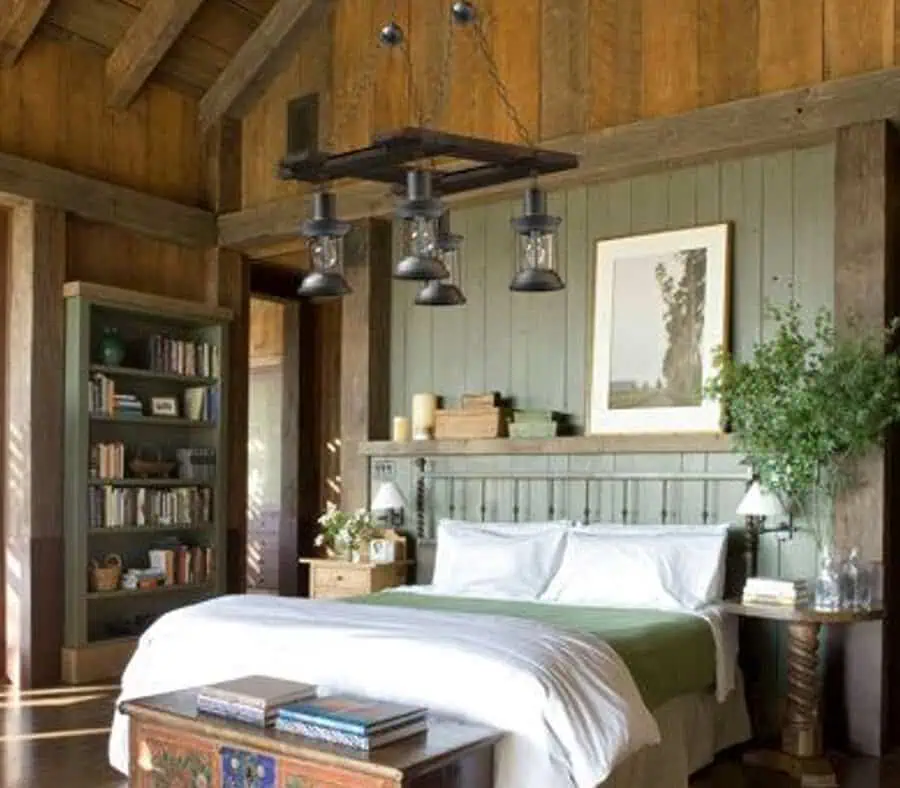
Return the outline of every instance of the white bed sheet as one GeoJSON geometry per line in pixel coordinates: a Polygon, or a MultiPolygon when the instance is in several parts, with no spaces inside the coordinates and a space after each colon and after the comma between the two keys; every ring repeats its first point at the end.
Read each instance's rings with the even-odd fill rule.
{"type": "MultiPolygon", "coordinates": [[[[333,690],[365,693],[392,700],[414,702],[510,731],[496,748],[495,788],[544,788],[548,786],[592,788],[607,779],[616,767],[634,753],[659,741],[659,730],[623,661],[599,639],[520,619],[385,607],[357,606],[344,603],[263,596],[226,596],[173,611],[157,620],[140,639],[138,649],[123,674],[121,700],[187,688],[255,672],[316,683],[333,690]]],[[[125,774],[128,769],[128,720],[116,713],[109,743],[110,764],[125,774]]]]}

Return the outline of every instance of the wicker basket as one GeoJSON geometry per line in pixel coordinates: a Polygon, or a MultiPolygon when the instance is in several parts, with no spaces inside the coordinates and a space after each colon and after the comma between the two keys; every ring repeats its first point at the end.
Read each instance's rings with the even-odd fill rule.
{"type": "Polygon", "coordinates": [[[123,566],[122,558],[116,554],[108,554],[103,560],[103,565],[92,559],[89,569],[91,591],[110,591],[118,589],[121,578],[123,566]]]}
{"type": "Polygon", "coordinates": [[[495,438],[502,436],[505,426],[502,409],[495,407],[481,407],[468,409],[444,409],[436,411],[435,430],[435,439],[462,439],[495,438]]]}

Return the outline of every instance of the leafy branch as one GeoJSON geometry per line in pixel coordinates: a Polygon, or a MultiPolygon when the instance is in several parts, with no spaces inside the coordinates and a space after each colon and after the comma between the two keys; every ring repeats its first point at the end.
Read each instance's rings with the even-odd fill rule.
{"type": "Polygon", "coordinates": [[[823,308],[816,314],[811,334],[804,330],[800,307],[794,296],[784,308],[768,304],[766,310],[776,327],[773,337],[755,345],[750,359],[742,361],[720,348],[716,355],[716,374],[706,386],[707,395],[719,399],[724,406],[737,448],[765,486],[777,493],[787,506],[808,514],[811,503],[821,500],[832,502],[841,491],[856,485],[858,461],[883,442],[889,427],[900,420],[900,356],[889,349],[900,328],[900,321],[895,320],[883,331],[863,331],[856,320],[849,320],[847,331],[837,332],[831,313],[823,308]]]}

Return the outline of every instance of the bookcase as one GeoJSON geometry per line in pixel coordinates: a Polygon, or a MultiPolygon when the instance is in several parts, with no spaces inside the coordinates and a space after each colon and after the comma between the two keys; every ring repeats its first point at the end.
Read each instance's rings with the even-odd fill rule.
{"type": "Polygon", "coordinates": [[[225,544],[226,434],[227,328],[232,314],[226,309],[80,282],[69,282],[64,289],[66,319],[64,478],[64,644],[62,656],[63,681],[77,683],[118,676],[129,658],[141,633],[163,612],[225,592],[225,544]]]}

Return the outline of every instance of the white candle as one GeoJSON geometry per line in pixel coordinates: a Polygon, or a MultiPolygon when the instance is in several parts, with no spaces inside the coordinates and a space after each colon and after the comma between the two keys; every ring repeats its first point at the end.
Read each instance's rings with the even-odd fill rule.
{"type": "Polygon", "coordinates": [[[417,440],[428,439],[432,437],[435,423],[435,415],[437,407],[437,397],[431,393],[419,393],[412,396],[412,417],[413,437],[417,440]]]}
{"type": "Polygon", "coordinates": [[[410,419],[404,416],[397,416],[393,418],[392,438],[392,442],[403,443],[410,441],[410,419]]]}

